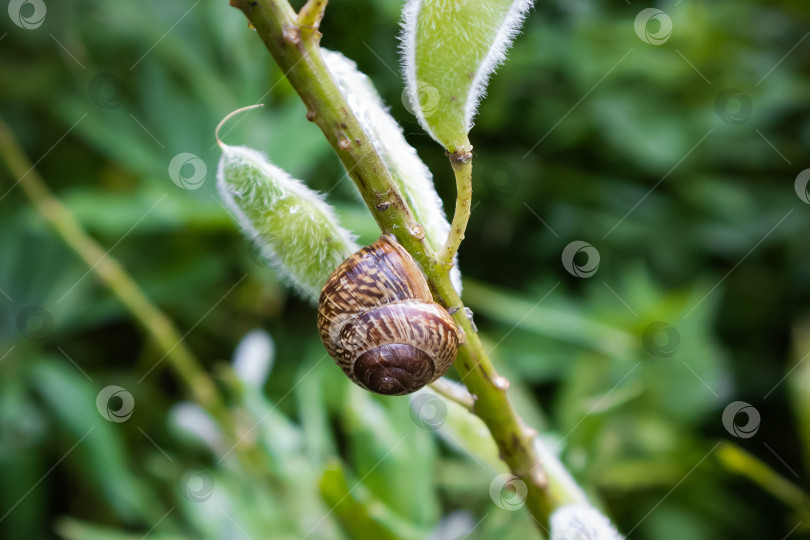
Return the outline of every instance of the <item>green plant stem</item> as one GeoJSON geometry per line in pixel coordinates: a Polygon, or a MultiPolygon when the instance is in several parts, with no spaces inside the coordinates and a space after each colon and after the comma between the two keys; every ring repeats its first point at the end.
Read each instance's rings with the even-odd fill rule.
{"type": "Polygon", "coordinates": [[[472,412],[474,407],[474,400],[472,396],[465,387],[447,378],[442,377],[429,385],[432,390],[449,400],[454,402],[472,412]]]}
{"type": "MultiPolygon", "coordinates": [[[[497,374],[488,356],[464,309],[460,309],[453,314],[454,320],[465,333],[466,338],[460,349],[454,365],[462,381],[474,398],[473,412],[484,421],[499,449],[499,455],[509,467],[512,473],[526,483],[528,491],[526,505],[541,529],[547,529],[551,512],[566,501],[556,497],[549,487],[549,481],[532,445],[536,433],[525,426],[515,410],[507,395],[509,383],[505,378],[497,374]]],[[[461,301],[449,278],[444,276],[433,283],[438,295],[451,305],[461,305],[461,301]]]]}
{"type": "Polygon", "coordinates": [[[466,228],[471,214],[472,190],[472,146],[468,143],[449,156],[456,180],[457,192],[455,210],[448,237],[437,258],[439,263],[446,267],[448,272],[454,264],[454,258],[465,235],[466,228]]]}
{"type": "Polygon", "coordinates": [[[810,510],[806,506],[809,496],[801,488],[775,471],[763,461],[736,444],[727,441],[721,443],[717,448],[717,458],[721,465],[731,472],[746,477],[792,508],[796,510],[798,514],[810,517],[810,510]]]}
{"type": "Polygon", "coordinates": [[[395,188],[389,172],[331,77],[319,53],[319,34],[298,24],[298,16],[286,0],[231,0],[231,4],[244,12],[291,84],[307,107],[307,119],[318,125],[344,165],[350,177],[373,203],[372,213],[381,230],[394,234],[407,251],[418,254],[417,261],[423,266],[432,265],[433,254],[425,240],[424,234],[416,235],[409,232],[421,230],[402,196],[395,188]]]}
{"type": "Polygon", "coordinates": [[[306,4],[300,9],[297,20],[299,25],[305,28],[310,28],[314,30],[318,29],[324,14],[328,0],[308,0],[306,4]]]}
{"type": "MultiPolygon", "coordinates": [[[[422,235],[415,236],[410,231],[422,230],[416,224],[409,208],[398,191],[381,159],[328,72],[319,52],[317,32],[308,36],[309,28],[301,28],[297,15],[286,0],[231,0],[232,5],[243,11],[275,60],[308,109],[307,118],[319,126],[351,177],[382,231],[396,236],[398,240],[420,265],[437,301],[446,307],[464,307],[449,278],[449,266],[438,262],[434,253],[422,235]]],[[[549,482],[532,445],[535,433],[524,426],[507,396],[508,382],[496,373],[464,309],[457,309],[452,316],[466,337],[460,348],[455,365],[460,376],[475,400],[473,410],[487,425],[500,451],[500,455],[512,472],[526,483],[528,491],[526,505],[541,529],[546,530],[551,511],[558,506],[576,498],[549,488],[549,482]]],[[[453,223],[466,224],[469,213],[471,163],[468,159],[457,162],[457,177],[460,189],[461,209],[453,223]]],[[[453,255],[463,237],[464,227],[458,227],[450,243],[453,255]]]]}
{"type": "Polygon", "coordinates": [[[189,389],[197,403],[223,421],[227,416],[227,411],[214,383],[208,376],[193,353],[184,342],[181,335],[170,319],[150,301],[119,262],[86,233],[70,211],[55,197],[25,155],[7,125],[0,119],[0,155],[14,178],[18,178],[19,185],[39,213],[48,220],[67,244],[95,273],[126,307],[146,333],[150,335],[178,375],[189,389]]]}

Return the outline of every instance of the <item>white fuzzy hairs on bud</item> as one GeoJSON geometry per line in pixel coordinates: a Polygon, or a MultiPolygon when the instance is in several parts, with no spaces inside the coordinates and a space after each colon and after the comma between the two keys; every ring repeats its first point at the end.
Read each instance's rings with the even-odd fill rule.
{"type": "Polygon", "coordinates": [[[486,89],[489,79],[494,72],[506,59],[506,54],[512,43],[519,33],[522,24],[530,9],[534,5],[534,0],[518,0],[513,2],[500,26],[489,50],[474,77],[469,97],[465,105],[465,115],[466,127],[468,131],[472,128],[473,122],[478,106],[486,93],[486,89]]]}
{"type": "Polygon", "coordinates": [[[585,504],[571,504],[559,508],[554,511],[550,519],[551,531],[551,540],[622,540],[623,538],[615,529],[607,518],[594,508],[585,504]]]}
{"type": "Polygon", "coordinates": [[[426,132],[438,142],[442,143],[433,132],[428,124],[419,99],[420,83],[416,75],[416,56],[415,58],[418,15],[424,0],[406,0],[402,12],[402,16],[400,40],[401,64],[405,80],[406,92],[410,106],[419,123],[426,132]]]}
{"type": "MultiPolygon", "coordinates": [[[[219,163],[217,175],[217,187],[222,200],[235,217],[245,233],[261,251],[262,257],[277,270],[283,280],[290,284],[310,301],[316,302],[326,281],[337,266],[358,248],[352,235],[340,225],[332,207],[324,201],[324,197],[267,160],[263,154],[247,147],[226,145],[217,138],[223,153],[219,163]]],[[[244,109],[240,109],[227,116],[222,122],[244,109]]]]}
{"type": "Polygon", "coordinates": [[[403,13],[400,50],[408,97],[413,111],[425,131],[451,152],[455,152],[470,131],[479,104],[485,94],[488,80],[497,67],[502,63],[528,12],[534,4],[534,0],[407,0],[403,13]],[[426,87],[435,91],[440,109],[426,114],[420,101],[420,93],[426,87]]]}
{"type": "Polygon", "coordinates": [[[221,198],[237,218],[244,231],[261,249],[261,253],[280,274],[287,281],[309,300],[316,301],[325,282],[337,266],[358,248],[351,234],[340,226],[332,207],[325,202],[322,195],[308,188],[304,184],[270,162],[259,152],[246,147],[226,146],[218,171],[218,188],[221,198]],[[275,216],[280,218],[274,223],[269,219],[275,216]]]}
{"type": "MultiPolygon", "coordinates": [[[[450,225],[444,212],[442,202],[434,187],[431,172],[405,138],[401,127],[389,113],[380,96],[367,76],[358,70],[354,62],[338,52],[321,49],[324,62],[358,120],[366,132],[389,171],[396,186],[405,198],[417,222],[424,228],[429,245],[438,252],[449,234],[450,225]]],[[[451,273],[452,282],[457,291],[461,293],[461,276],[456,263],[451,273]]]]}

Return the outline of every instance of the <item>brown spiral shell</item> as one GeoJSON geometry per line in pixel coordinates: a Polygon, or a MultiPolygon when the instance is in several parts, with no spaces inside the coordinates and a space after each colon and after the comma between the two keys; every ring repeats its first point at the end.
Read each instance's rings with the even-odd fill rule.
{"type": "Polygon", "coordinates": [[[460,333],[448,312],[433,300],[426,281],[413,258],[391,235],[383,235],[378,241],[359,250],[343,262],[329,278],[322,291],[318,306],[318,329],[327,352],[354,382],[365,389],[385,395],[399,395],[411,393],[441,377],[453,363],[459,346],[460,333]]]}

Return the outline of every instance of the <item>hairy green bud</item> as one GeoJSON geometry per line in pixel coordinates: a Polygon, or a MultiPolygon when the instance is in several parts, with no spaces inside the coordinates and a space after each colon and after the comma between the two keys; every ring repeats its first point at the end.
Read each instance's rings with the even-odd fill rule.
{"type": "Polygon", "coordinates": [[[331,206],[326,203],[322,195],[310,189],[281,169],[269,162],[263,154],[247,147],[227,145],[219,141],[223,153],[219,163],[217,185],[221,198],[232,212],[246,235],[253,240],[264,256],[283,278],[306,298],[314,302],[318,299],[321,289],[335,268],[352,253],[358,249],[351,234],[341,227],[331,206]]]}
{"type": "Polygon", "coordinates": [[[401,48],[408,95],[413,111],[423,128],[451,153],[468,145],[467,136],[490,75],[502,61],[529,9],[534,3],[530,0],[408,0],[403,12],[403,32],[401,38],[401,48]]]}

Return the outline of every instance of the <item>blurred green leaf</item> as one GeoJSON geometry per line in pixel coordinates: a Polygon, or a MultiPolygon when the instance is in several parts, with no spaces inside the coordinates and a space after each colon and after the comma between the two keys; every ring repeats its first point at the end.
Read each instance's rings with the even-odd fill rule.
{"type": "Polygon", "coordinates": [[[320,484],[320,490],[325,502],[335,514],[349,537],[358,539],[369,538],[378,538],[384,540],[389,540],[420,537],[415,529],[406,525],[398,518],[390,514],[381,502],[375,500],[370,494],[367,488],[359,482],[350,487],[340,464],[336,462],[330,462],[324,471],[320,484]]]}
{"type": "Polygon", "coordinates": [[[120,424],[105,420],[96,406],[97,395],[100,389],[90,382],[86,382],[76,368],[66,365],[54,358],[38,362],[31,367],[32,384],[36,386],[37,392],[61,426],[70,436],[71,445],[63,457],[75,448],[84,458],[77,462],[84,481],[91,479],[112,509],[126,522],[137,523],[145,519],[159,518],[158,510],[149,496],[142,479],[132,473],[131,459],[121,437],[117,435],[116,430],[125,428],[120,424]]]}
{"type": "Polygon", "coordinates": [[[433,469],[436,465],[436,453],[435,444],[429,433],[415,424],[409,414],[406,397],[387,398],[379,399],[359,387],[351,386],[344,414],[344,428],[350,443],[353,470],[373,494],[407,519],[420,526],[433,526],[438,519],[438,503],[432,480],[433,469]]]}

